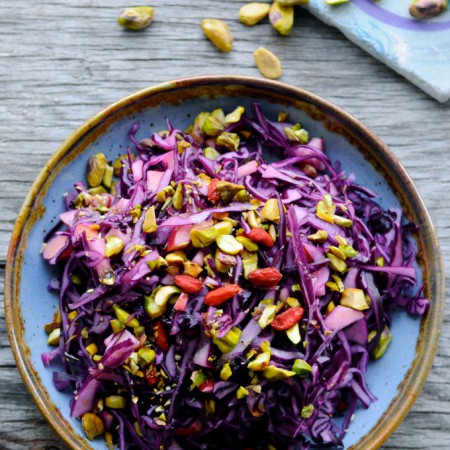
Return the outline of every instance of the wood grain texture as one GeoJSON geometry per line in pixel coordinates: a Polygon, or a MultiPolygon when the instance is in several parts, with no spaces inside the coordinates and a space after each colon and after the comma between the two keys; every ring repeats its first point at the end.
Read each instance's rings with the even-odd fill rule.
{"type": "MultiPolygon", "coordinates": [[[[131,92],[162,81],[186,76],[223,73],[258,76],[251,53],[261,45],[279,55],[284,67],[283,81],[305,88],[339,105],[362,121],[383,139],[400,159],[414,180],[426,203],[439,235],[447,270],[447,279],[450,272],[450,214],[448,196],[450,189],[450,104],[441,105],[345,39],[339,32],[324,25],[303,11],[297,11],[295,31],[288,37],[277,36],[267,22],[253,28],[244,27],[237,21],[237,11],[244,2],[236,0],[170,0],[154,2],[156,10],[155,21],[147,30],[137,33],[124,31],[115,23],[120,3],[96,0],[16,0],[12,2],[0,0],[0,190],[0,277],[3,285],[6,252],[12,227],[22,202],[32,182],[51,154],[63,140],[83,122],[101,108],[131,92]],[[229,54],[221,54],[203,37],[198,23],[206,17],[226,19],[235,37],[234,50],[229,54]]],[[[447,311],[440,345],[433,369],[423,391],[409,415],[383,448],[390,449],[450,449],[450,314],[447,311]]],[[[30,449],[62,449],[66,448],[46,423],[25,390],[10,351],[5,327],[4,310],[0,304],[0,448],[17,450],[30,449]]]]}

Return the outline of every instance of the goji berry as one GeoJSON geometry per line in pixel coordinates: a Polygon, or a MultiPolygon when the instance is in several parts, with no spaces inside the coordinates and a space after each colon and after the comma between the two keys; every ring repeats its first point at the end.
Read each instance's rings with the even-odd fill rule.
{"type": "Polygon", "coordinates": [[[152,386],[153,385],[157,383],[158,379],[157,374],[157,370],[155,364],[151,364],[146,371],[144,375],[145,378],[148,384],[152,386]]]}
{"type": "Polygon", "coordinates": [[[273,268],[268,268],[258,269],[251,272],[248,277],[249,281],[256,287],[261,288],[273,288],[278,285],[282,278],[282,274],[275,268],[271,267],[273,268]]]}
{"type": "Polygon", "coordinates": [[[184,291],[190,294],[194,294],[199,292],[203,287],[203,283],[199,280],[189,275],[176,275],[174,279],[175,284],[181,288],[184,291]]]}
{"type": "Polygon", "coordinates": [[[204,303],[210,306],[215,306],[219,305],[232,298],[237,294],[238,294],[244,290],[241,287],[235,284],[229,284],[213,290],[207,293],[204,300],[204,303]]]}
{"type": "Polygon", "coordinates": [[[153,334],[156,344],[165,352],[167,352],[169,348],[169,343],[168,336],[163,324],[160,320],[159,320],[154,323],[153,328],[153,334]]]}
{"type": "Polygon", "coordinates": [[[304,310],[300,307],[296,307],[294,308],[290,308],[277,316],[274,319],[271,323],[271,326],[275,329],[281,331],[287,330],[295,325],[300,321],[303,316],[304,310]]]}
{"type": "Polygon", "coordinates": [[[213,203],[217,203],[221,198],[220,193],[217,187],[217,185],[219,181],[217,178],[212,178],[208,187],[208,192],[207,196],[209,201],[213,203]]]}
{"type": "Polygon", "coordinates": [[[272,238],[264,229],[260,228],[253,228],[246,236],[256,243],[261,244],[267,247],[272,247],[274,246],[274,242],[272,238]]]}

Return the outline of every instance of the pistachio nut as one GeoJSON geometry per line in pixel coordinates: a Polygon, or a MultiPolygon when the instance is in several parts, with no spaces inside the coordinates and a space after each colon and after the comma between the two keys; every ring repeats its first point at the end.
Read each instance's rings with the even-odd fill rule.
{"type": "Polygon", "coordinates": [[[414,17],[418,19],[429,19],[437,16],[447,9],[447,0],[413,0],[409,7],[409,13],[414,17]]]}
{"type": "Polygon", "coordinates": [[[156,354],[154,350],[147,347],[142,347],[142,348],[138,350],[137,354],[138,356],[138,360],[141,366],[146,366],[150,364],[155,361],[156,355],[156,354]]]}
{"type": "Polygon", "coordinates": [[[120,13],[118,17],[118,23],[123,27],[130,30],[139,30],[143,29],[148,26],[152,22],[154,15],[154,8],[147,6],[141,6],[139,7],[132,7],[123,9],[120,13]]]}
{"type": "MultiPolygon", "coordinates": [[[[392,339],[392,335],[387,325],[382,332],[380,336],[379,340],[371,354],[373,359],[378,359],[382,357],[387,350],[389,346],[392,339]]],[[[368,339],[369,343],[375,336],[377,332],[374,330],[369,334],[368,339]]]]}
{"type": "Polygon", "coordinates": [[[266,3],[253,2],[245,5],[240,8],[239,14],[239,18],[240,22],[248,26],[254,26],[266,17],[269,13],[270,5],[266,3]]]}
{"type": "Polygon", "coordinates": [[[125,324],[126,325],[133,328],[139,326],[139,321],[135,318],[131,318],[130,320],[130,314],[126,311],[117,305],[115,303],[113,306],[114,312],[118,320],[125,324]]]}
{"type": "Polygon", "coordinates": [[[96,437],[102,435],[105,431],[104,424],[102,420],[97,414],[93,413],[85,413],[82,417],[81,423],[83,431],[88,439],[92,440],[96,437]]]}
{"type": "Polygon", "coordinates": [[[98,354],[98,348],[96,344],[94,343],[92,343],[86,346],[86,351],[92,356],[94,356],[97,352],[98,354]]]}
{"type": "Polygon", "coordinates": [[[274,319],[277,312],[277,306],[275,305],[267,305],[264,309],[261,316],[258,321],[259,327],[263,328],[267,327],[273,320],[274,319]]]}
{"type": "Polygon", "coordinates": [[[240,143],[240,139],[238,134],[229,132],[222,132],[217,138],[216,143],[217,145],[225,148],[232,151],[236,151],[238,148],[240,143]]]}
{"type": "Polygon", "coordinates": [[[89,158],[87,169],[87,174],[86,178],[87,182],[90,187],[97,187],[101,185],[105,172],[107,164],[106,158],[103,153],[99,153],[94,155],[89,158]]]}
{"type": "Polygon", "coordinates": [[[166,255],[165,259],[166,261],[169,265],[173,265],[181,267],[185,266],[184,265],[187,260],[186,254],[182,251],[176,251],[166,255]]]}
{"type": "Polygon", "coordinates": [[[124,246],[123,240],[120,238],[116,236],[108,236],[106,239],[105,252],[105,256],[108,257],[118,254],[123,250],[124,246]]]}
{"type": "Polygon", "coordinates": [[[230,235],[219,235],[216,239],[217,245],[221,251],[229,255],[236,255],[243,251],[243,246],[234,236],[230,235]]]}
{"type": "Polygon", "coordinates": [[[236,393],[236,397],[239,399],[241,399],[249,395],[249,391],[245,387],[241,386],[237,389],[236,393]]]}
{"type": "Polygon", "coordinates": [[[105,168],[105,170],[102,182],[104,186],[108,189],[111,189],[113,184],[113,177],[114,171],[113,167],[108,164],[107,164],[105,168]]]}
{"type": "Polygon", "coordinates": [[[219,349],[223,353],[227,353],[233,350],[238,343],[241,336],[242,332],[238,327],[232,327],[223,338],[213,337],[213,342],[219,349]]]}
{"type": "Polygon", "coordinates": [[[327,253],[326,255],[329,260],[329,264],[332,269],[342,273],[343,272],[347,269],[347,264],[343,261],[331,253],[327,253]]]}
{"type": "Polygon", "coordinates": [[[202,30],[207,38],[220,50],[224,52],[230,52],[232,48],[233,38],[230,30],[227,24],[221,20],[215,19],[204,19],[201,24],[202,30]]]}
{"type": "Polygon", "coordinates": [[[165,306],[173,295],[181,293],[181,289],[176,286],[163,286],[156,292],[155,297],[155,303],[160,306],[165,306]]]}
{"type": "Polygon", "coordinates": [[[251,252],[244,250],[242,254],[242,262],[244,274],[245,279],[248,279],[250,273],[257,269],[258,267],[258,253],[256,252],[251,252]]]}
{"type": "Polygon", "coordinates": [[[157,229],[156,216],[155,212],[155,208],[156,207],[152,206],[146,210],[144,220],[142,227],[142,230],[146,233],[152,233],[156,231],[157,229]]]}
{"type": "Polygon", "coordinates": [[[222,368],[220,374],[220,378],[224,381],[228,380],[232,375],[232,371],[229,363],[225,363],[222,368]]]}
{"type": "Polygon", "coordinates": [[[369,309],[369,305],[367,303],[363,290],[355,288],[348,288],[343,291],[341,295],[340,304],[343,306],[349,307],[353,309],[361,311],[364,310],[369,309]]]}
{"type": "Polygon", "coordinates": [[[348,2],[351,0],[325,0],[325,3],[329,5],[335,6],[343,4],[348,2]]]}
{"type": "Polygon", "coordinates": [[[258,245],[250,239],[244,236],[238,236],[236,237],[237,241],[241,243],[245,249],[251,252],[255,252],[258,251],[258,245]]]}
{"type": "Polygon", "coordinates": [[[190,235],[191,241],[194,247],[202,248],[206,247],[210,245],[214,242],[218,235],[218,231],[213,227],[208,228],[204,228],[200,226],[194,226],[190,231],[190,235]]]}
{"type": "Polygon", "coordinates": [[[224,203],[229,203],[237,193],[245,188],[244,186],[229,182],[224,180],[220,180],[217,184],[216,186],[218,191],[219,191],[220,196],[224,203]]]}
{"type": "Polygon", "coordinates": [[[233,227],[231,223],[227,221],[223,220],[223,221],[217,223],[212,227],[217,231],[219,235],[229,235],[232,233],[233,229],[233,227]]]}
{"type": "Polygon", "coordinates": [[[235,110],[225,116],[224,121],[226,125],[232,124],[238,122],[241,118],[245,111],[245,108],[241,106],[238,106],[235,110]]]}
{"type": "Polygon", "coordinates": [[[203,270],[203,268],[198,264],[194,262],[187,261],[184,265],[184,273],[188,275],[190,275],[195,278],[197,278],[203,270]]]}
{"type": "Polygon", "coordinates": [[[156,293],[154,292],[153,291],[151,295],[145,295],[144,298],[144,308],[149,317],[153,319],[157,318],[161,316],[165,313],[167,308],[167,304],[162,305],[162,306],[156,303],[155,298],[156,293]]]}
{"type": "Polygon", "coordinates": [[[275,54],[268,50],[263,47],[259,47],[253,54],[255,62],[261,74],[265,77],[271,79],[276,79],[282,77],[282,69],[281,62],[275,54]]]}
{"type": "Polygon", "coordinates": [[[47,342],[48,345],[52,345],[55,346],[59,345],[60,339],[60,334],[61,330],[58,326],[58,328],[53,329],[49,334],[47,342]]]}
{"type": "Polygon", "coordinates": [[[309,364],[304,360],[300,359],[296,359],[294,362],[292,369],[299,377],[303,378],[307,376],[311,373],[312,373],[312,368],[310,364],[309,364]]]}
{"type": "Polygon", "coordinates": [[[277,224],[279,223],[280,219],[280,212],[277,199],[268,199],[265,203],[261,211],[262,216],[267,220],[271,221],[277,224]]]}
{"type": "Polygon", "coordinates": [[[220,155],[220,153],[212,147],[205,147],[203,151],[203,155],[207,158],[211,160],[216,160],[220,155]]]}
{"type": "Polygon", "coordinates": [[[328,232],[324,230],[318,230],[317,232],[308,236],[308,240],[312,241],[310,242],[321,244],[325,242],[328,238],[328,232]]]}
{"type": "Polygon", "coordinates": [[[181,210],[183,206],[184,195],[183,193],[184,189],[182,183],[178,183],[174,194],[172,198],[172,203],[173,207],[177,210],[181,210]]]}
{"type": "Polygon", "coordinates": [[[125,324],[121,321],[117,319],[111,319],[110,322],[111,327],[114,334],[116,334],[124,330],[125,328],[125,324]]]}
{"type": "Polygon", "coordinates": [[[301,417],[305,419],[307,419],[311,417],[314,412],[315,407],[311,404],[304,406],[301,411],[301,417]]]}
{"type": "Polygon", "coordinates": [[[126,400],[124,397],[117,395],[111,395],[113,396],[106,397],[105,400],[105,405],[110,408],[115,409],[125,409],[126,405],[126,400]]]}
{"type": "Polygon", "coordinates": [[[269,12],[269,19],[272,25],[280,34],[284,35],[288,35],[291,31],[293,26],[294,18],[294,10],[292,6],[287,6],[283,5],[276,1],[272,5],[269,12]]]}
{"type": "Polygon", "coordinates": [[[263,372],[263,376],[270,381],[276,381],[294,376],[297,374],[293,371],[285,370],[272,365],[269,365],[269,366],[265,368],[263,372]]]}
{"type": "Polygon", "coordinates": [[[254,371],[263,371],[268,365],[270,361],[271,357],[271,351],[267,351],[260,354],[247,365],[247,369],[254,371]]]}

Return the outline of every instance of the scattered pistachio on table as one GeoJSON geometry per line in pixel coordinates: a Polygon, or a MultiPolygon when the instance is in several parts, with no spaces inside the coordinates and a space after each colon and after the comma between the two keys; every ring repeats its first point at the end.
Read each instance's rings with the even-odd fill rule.
{"type": "Polygon", "coordinates": [[[220,50],[224,52],[230,52],[232,48],[233,38],[230,30],[227,24],[221,20],[217,19],[204,19],[201,24],[202,30],[207,38],[220,50]]]}
{"type": "Polygon", "coordinates": [[[283,35],[288,35],[291,31],[293,26],[294,20],[294,11],[292,6],[285,6],[276,1],[272,5],[269,12],[269,19],[272,25],[275,29],[279,33],[283,35]]]}
{"type": "Polygon", "coordinates": [[[118,23],[123,27],[130,30],[140,30],[147,27],[152,22],[154,15],[154,8],[147,6],[142,6],[138,7],[131,7],[123,9],[120,13],[118,17],[118,23]]]}
{"type": "Polygon", "coordinates": [[[239,19],[244,25],[251,26],[255,25],[265,18],[269,13],[270,9],[270,5],[266,3],[253,2],[242,6],[239,12],[239,19]]]}
{"type": "Polygon", "coordinates": [[[430,19],[437,16],[443,12],[447,9],[448,4],[447,0],[413,0],[409,7],[409,13],[414,17],[420,19],[430,19]]]}
{"type": "Polygon", "coordinates": [[[253,55],[257,66],[262,75],[267,78],[272,79],[276,79],[281,77],[282,73],[282,69],[281,62],[275,54],[268,50],[262,47],[261,47],[255,51],[253,55]]]}

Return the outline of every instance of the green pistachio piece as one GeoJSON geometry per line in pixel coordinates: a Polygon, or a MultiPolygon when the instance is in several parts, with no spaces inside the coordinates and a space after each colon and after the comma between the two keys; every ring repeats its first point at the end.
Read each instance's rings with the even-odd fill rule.
{"type": "Polygon", "coordinates": [[[325,194],[322,200],[319,201],[316,206],[316,216],[321,219],[329,223],[334,223],[334,216],[336,209],[336,205],[333,203],[331,195],[325,194]]]}
{"type": "Polygon", "coordinates": [[[361,311],[364,310],[369,309],[369,306],[366,301],[365,295],[363,290],[354,288],[348,288],[343,291],[341,295],[340,304],[343,306],[349,307],[353,309],[361,311]]]}
{"type": "Polygon", "coordinates": [[[166,255],[165,259],[169,266],[172,265],[183,267],[185,263],[186,261],[187,263],[187,258],[186,254],[182,251],[181,250],[179,251],[175,251],[166,255]]]}
{"type": "Polygon", "coordinates": [[[126,159],[129,157],[126,155],[119,155],[116,159],[113,164],[113,171],[115,176],[118,177],[120,176],[122,165],[123,167],[122,159],[126,159]]]}
{"type": "Polygon", "coordinates": [[[233,38],[230,30],[227,24],[221,20],[215,19],[204,19],[201,24],[202,30],[207,38],[220,50],[224,52],[230,52],[232,48],[233,38]]]}
{"type": "Polygon", "coordinates": [[[317,232],[308,236],[308,240],[312,241],[311,242],[320,244],[324,243],[328,239],[328,235],[327,231],[323,230],[318,230],[317,232]]]}
{"type": "Polygon", "coordinates": [[[118,17],[118,24],[127,29],[136,31],[143,29],[148,26],[152,22],[154,15],[154,8],[147,6],[143,6],[139,7],[132,7],[123,9],[120,13],[118,17]]]}
{"type": "Polygon", "coordinates": [[[248,202],[250,198],[250,195],[246,189],[242,189],[244,190],[241,190],[235,195],[234,200],[238,202],[248,202]]]}
{"type": "Polygon", "coordinates": [[[212,147],[205,147],[203,151],[203,155],[207,158],[211,160],[216,160],[220,155],[220,153],[212,147]]]}
{"type": "Polygon", "coordinates": [[[430,19],[437,16],[446,10],[447,6],[447,0],[413,0],[409,7],[409,13],[414,17],[418,19],[430,19]]]}
{"type": "Polygon", "coordinates": [[[147,347],[141,347],[143,348],[139,349],[137,353],[138,357],[139,364],[142,366],[147,366],[153,362],[155,361],[156,355],[155,351],[154,350],[147,347]]]}
{"type": "Polygon", "coordinates": [[[213,227],[217,231],[219,235],[230,235],[233,231],[233,227],[231,223],[227,221],[224,220],[220,222],[215,224],[213,227]]]}
{"type": "Polygon", "coordinates": [[[249,26],[254,26],[265,18],[269,13],[270,9],[270,5],[266,3],[252,2],[241,7],[239,13],[239,19],[242,24],[249,26]]]}
{"type": "Polygon", "coordinates": [[[265,368],[263,372],[263,376],[270,381],[276,381],[294,376],[297,374],[293,371],[285,370],[272,365],[269,365],[269,366],[265,368]]]}
{"type": "Polygon", "coordinates": [[[244,186],[232,183],[224,180],[220,180],[217,184],[216,186],[218,191],[219,191],[220,196],[224,203],[229,203],[237,193],[245,188],[244,186]]]}
{"type": "Polygon", "coordinates": [[[238,343],[242,332],[238,327],[232,327],[223,338],[213,337],[213,342],[223,354],[228,353],[233,350],[238,343]]]}
{"type": "Polygon", "coordinates": [[[270,361],[271,357],[271,351],[267,351],[260,354],[247,365],[247,368],[252,371],[263,371],[268,365],[270,361]]]}
{"type": "Polygon", "coordinates": [[[329,249],[329,251],[335,255],[338,258],[342,260],[346,260],[346,256],[344,252],[341,249],[341,248],[334,246],[330,246],[329,249]]]}
{"type": "Polygon", "coordinates": [[[294,18],[294,11],[292,6],[285,6],[280,4],[279,2],[275,1],[272,5],[269,12],[269,19],[272,25],[280,34],[284,35],[288,35],[291,31],[293,26],[294,18]]]}
{"type": "Polygon", "coordinates": [[[192,381],[191,390],[197,387],[197,388],[204,384],[209,378],[209,376],[201,370],[197,370],[199,371],[193,371],[191,376],[190,379],[192,381]]]}
{"type": "Polygon", "coordinates": [[[238,242],[240,242],[243,246],[244,248],[250,252],[257,252],[258,250],[258,245],[250,239],[244,236],[237,236],[236,238],[238,242]]]}
{"type": "Polygon", "coordinates": [[[116,334],[120,332],[125,329],[125,324],[121,321],[117,319],[111,319],[110,322],[110,324],[112,328],[114,334],[116,334]]]}
{"type": "Polygon", "coordinates": [[[280,213],[277,199],[270,199],[265,202],[265,203],[261,211],[262,216],[267,220],[271,221],[277,224],[279,223],[280,219],[280,213]]]}
{"type": "Polygon", "coordinates": [[[168,186],[166,187],[157,193],[156,198],[159,203],[163,203],[174,194],[175,191],[172,186],[168,186]]]}
{"type": "Polygon", "coordinates": [[[117,395],[111,395],[113,396],[106,397],[105,400],[105,405],[110,408],[115,409],[125,409],[126,405],[126,400],[124,397],[117,395]]]}
{"type": "Polygon", "coordinates": [[[351,0],[325,0],[325,3],[329,5],[335,6],[343,4],[348,2],[351,0]]]}
{"type": "Polygon", "coordinates": [[[198,143],[203,143],[204,139],[204,135],[202,129],[205,121],[209,114],[208,112],[202,112],[198,114],[194,120],[193,124],[186,130],[186,133],[191,135],[198,143]]]}
{"type": "Polygon", "coordinates": [[[145,295],[144,298],[144,308],[150,318],[154,319],[159,317],[163,315],[166,311],[167,307],[167,304],[163,305],[156,304],[155,297],[156,294],[154,290],[151,295],[145,295]]]}
{"type": "Polygon", "coordinates": [[[176,210],[181,210],[183,206],[184,194],[183,192],[184,190],[182,183],[178,183],[174,194],[172,198],[172,202],[173,206],[176,210]]]}
{"type": "Polygon", "coordinates": [[[225,253],[229,255],[236,255],[243,251],[243,246],[234,236],[230,235],[219,235],[216,239],[216,243],[220,250],[225,253]]]}
{"type": "Polygon", "coordinates": [[[353,221],[351,220],[340,216],[334,215],[333,218],[334,223],[339,226],[346,227],[350,227],[353,225],[353,221]]]}
{"type": "Polygon", "coordinates": [[[229,363],[225,363],[222,368],[220,374],[220,378],[225,381],[229,379],[232,375],[232,371],[229,363]]]}
{"type": "Polygon", "coordinates": [[[188,275],[191,275],[192,277],[197,278],[203,270],[203,268],[198,264],[193,262],[187,261],[184,264],[184,273],[188,275]]]}
{"type": "Polygon", "coordinates": [[[304,378],[310,374],[312,373],[312,367],[305,361],[301,359],[296,359],[294,362],[292,369],[299,377],[304,378]]]}
{"type": "Polygon", "coordinates": [[[113,307],[117,319],[124,323],[126,325],[133,328],[137,327],[140,325],[138,319],[135,318],[129,319],[130,315],[129,313],[117,305],[114,304],[113,307]]]}
{"type": "Polygon", "coordinates": [[[242,117],[245,111],[245,108],[241,106],[238,106],[235,110],[225,116],[224,122],[227,126],[228,125],[238,122],[242,117]]]}
{"type": "Polygon", "coordinates": [[[144,220],[142,227],[142,230],[146,233],[152,233],[156,231],[158,227],[157,226],[156,219],[155,208],[156,207],[152,206],[146,210],[144,220]]]}
{"type": "Polygon", "coordinates": [[[311,417],[314,411],[314,406],[311,404],[304,406],[301,411],[301,417],[305,419],[307,419],[311,417]]]}
{"type": "Polygon", "coordinates": [[[264,309],[258,321],[258,323],[261,328],[265,328],[266,327],[272,322],[276,315],[277,311],[277,306],[275,305],[267,305],[264,309]]]}
{"type": "Polygon", "coordinates": [[[59,327],[54,329],[49,333],[47,341],[48,346],[49,345],[55,346],[59,345],[60,339],[60,334],[61,330],[59,327]]]}
{"type": "Polygon", "coordinates": [[[287,112],[279,112],[278,115],[278,121],[279,123],[283,123],[287,121],[289,118],[289,113],[287,112]]]}
{"type": "Polygon", "coordinates": [[[242,386],[240,386],[237,391],[236,394],[237,398],[240,399],[241,399],[249,395],[249,391],[245,388],[242,386]]]}
{"type": "Polygon", "coordinates": [[[106,239],[105,251],[105,255],[106,257],[110,257],[118,254],[123,250],[124,246],[122,239],[116,236],[108,236],[106,239]]]}
{"type": "Polygon", "coordinates": [[[263,47],[260,47],[253,53],[254,59],[258,69],[263,76],[269,79],[279,79],[282,75],[282,66],[280,61],[278,57],[272,52],[263,47]]]}
{"type": "Polygon", "coordinates": [[[289,340],[295,345],[297,345],[301,340],[300,330],[299,327],[298,323],[292,327],[286,330],[286,334],[289,340]]]}
{"type": "Polygon", "coordinates": [[[104,424],[102,420],[97,414],[93,413],[85,413],[82,417],[81,423],[83,431],[88,439],[92,440],[96,437],[102,435],[105,431],[104,424]]]}
{"type": "Polygon", "coordinates": [[[329,264],[331,268],[337,271],[342,273],[343,272],[347,269],[347,264],[343,261],[331,253],[327,253],[326,255],[329,260],[329,264]]]}
{"type": "Polygon", "coordinates": [[[194,247],[201,248],[207,247],[213,243],[219,234],[217,230],[213,227],[207,228],[202,228],[195,225],[190,231],[190,235],[191,241],[194,247]]]}
{"type": "Polygon", "coordinates": [[[87,174],[86,178],[87,182],[90,187],[97,187],[101,185],[105,172],[107,164],[106,158],[103,153],[99,153],[94,155],[89,158],[87,170],[87,174]]]}
{"type": "Polygon", "coordinates": [[[108,164],[107,164],[105,168],[105,170],[102,182],[104,186],[108,189],[111,189],[113,181],[113,175],[114,171],[113,167],[108,164]]]}
{"type": "Polygon", "coordinates": [[[157,291],[155,295],[155,303],[160,306],[165,306],[169,301],[172,296],[181,293],[181,289],[179,287],[175,286],[164,286],[157,290],[157,291]]]}
{"type": "Polygon", "coordinates": [[[376,265],[380,267],[383,267],[385,264],[384,257],[378,257],[376,260],[376,265]]]}
{"type": "Polygon", "coordinates": [[[212,113],[205,118],[202,129],[203,133],[209,136],[218,136],[225,126],[224,123],[224,116],[222,119],[219,115],[212,113]]]}
{"type": "Polygon", "coordinates": [[[244,274],[245,279],[248,279],[250,273],[253,271],[258,269],[258,254],[255,252],[243,251],[242,256],[242,262],[244,274]]]}
{"type": "Polygon", "coordinates": [[[240,143],[240,139],[238,134],[229,132],[223,132],[217,137],[216,144],[227,149],[232,151],[236,151],[238,148],[240,143]]]}
{"type": "MultiPolygon", "coordinates": [[[[392,339],[392,335],[387,325],[381,334],[380,338],[371,355],[374,360],[378,359],[382,357],[387,350],[389,346],[392,339]]],[[[368,339],[369,343],[376,335],[376,330],[369,333],[368,339]]]]}

